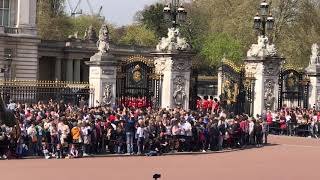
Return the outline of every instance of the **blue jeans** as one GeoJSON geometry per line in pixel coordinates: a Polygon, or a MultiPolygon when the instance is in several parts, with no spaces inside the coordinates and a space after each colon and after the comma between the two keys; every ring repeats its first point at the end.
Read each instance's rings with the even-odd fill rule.
{"type": "Polygon", "coordinates": [[[144,145],[144,137],[139,137],[137,141],[138,147],[138,152],[139,154],[144,153],[144,147],[143,149],[144,145]]]}
{"type": "Polygon", "coordinates": [[[133,144],[134,132],[126,132],[126,139],[127,149],[127,153],[133,153],[133,144]]]}

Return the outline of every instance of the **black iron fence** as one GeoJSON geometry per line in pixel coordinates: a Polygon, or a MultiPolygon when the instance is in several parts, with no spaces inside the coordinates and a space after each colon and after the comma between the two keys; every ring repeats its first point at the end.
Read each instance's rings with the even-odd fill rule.
{"type": "Polygon", "coordinates": [[[62,100],[66,103],[78,104],[78,103],[82,97],[90,104],[89,100],[93,102],[95,99],[90,99],[90,95],[94,93],[94,89],[90,88],[89,83],[83,82],[78,82],[56,81],[34,81],[30,80],[22,81],[13,80],[11,81],[0,81],[0,91],[2,96],[6,103],[7,103],[11,100],[22,103],[36,103],[40,101],[47,102],[52,99],[54,101],[58,101],[62,100]]]}

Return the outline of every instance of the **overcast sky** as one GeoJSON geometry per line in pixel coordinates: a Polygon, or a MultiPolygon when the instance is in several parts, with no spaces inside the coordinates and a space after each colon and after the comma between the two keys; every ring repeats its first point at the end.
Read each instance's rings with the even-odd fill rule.
{"type": "MultiPolygon", "coordinates": [[[[130,24],[133,22],[133,18],[136,12],[143,9],[146,5],[149,5],[155,2],[161,1],[163,0],[89,0],[91,3],[96,14],[98,11],[100,6],[103,6],[102,14],[105,16],[107,21],[119,26],[124,25],[130,24]]],[[[80,8],[84,10],[87,14],[90,12],[88,7],[87,0],[81,0],[81,3],[80,8]]],[[[80,0],[68,0],[71,4],[71,5],[74,10],[76,3],[80,0]]],[[[68,3],[66,5],[66,9],[68,13],[70,13],[70,9],[68,3]]]]}

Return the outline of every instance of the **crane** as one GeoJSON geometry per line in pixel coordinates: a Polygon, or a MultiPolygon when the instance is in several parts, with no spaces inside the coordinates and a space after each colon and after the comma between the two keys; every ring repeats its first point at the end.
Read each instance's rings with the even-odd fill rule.
{"type": "Polygon", "coordinates": [[[103,6],[100,6],[100,7],[97,13],[95,13],[91,4],[89,0],[86,0],[87,3],[90,10],[92,16],[97,16],[98,18],[105,19],[103,18],[105,17],[101,16],[101,11],[102,13],[103,6]]]}
{"type": "MultiPolygon", "coordinates": [[[[77,3],[75,7],[73,9],[73,4],[72,6],[71,0],[69,0],[67,1],[70,9],[71,15],[73,17],[77,16],[75,15],[79,15],[83,14],[83,10],[81,9],[80,8],[80,7],[82,0],[77,0],[77,3]]],[[[96,16],[103,21],[104,21],[105,17],[101,15],[103,7],[104,6],[100,6],[100,7],[97,13],[96,14],[90,1],[91,0],[86,0],[87,4],[88,5],[91,16],[96,16]]]]}
{"type": "Polygon", "coordinates": [[[71,3],[70,0],[68,0],[68,4],[70,9],[70,13],[72,17],[75,17],[77,15],[81,15],[82,13],[82,9],[79,9],[80,5],[82,0],[78,0],[77,4],[76,4],[75,8],[73,8],[71,3]]]}

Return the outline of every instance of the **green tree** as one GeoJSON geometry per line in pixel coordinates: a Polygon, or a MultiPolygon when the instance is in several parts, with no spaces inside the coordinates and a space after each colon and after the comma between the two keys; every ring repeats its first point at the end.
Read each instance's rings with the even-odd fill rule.
{"type": "Polygon", "coordinates": [[[217,34],[212,34],[208,36],[207,36],[202,40],[203,44],[200,53],[209,63],[210,66],[214,67],[218,67],[221,63],[221,61],[224,57],[237,63],[240,64],[244,55],[241,44],[240,42],[231,36],[225,33],[219,33],[217,34]]]}
{"type": "Polygon", "coordinates": [[[37,13],[37,21],[38,33],[41,39],[52,40],[61,40],[66,38],[68,34],[72,33],[72,23],[70,18],[65,14],[64,9],[64,0],[38,0],[37,5],[38,10],[37,13]]]}
{"type": "Polygon", "coordinates": [[[136,13],[136,17],[135,18],[137,22],[146,26],[146,28],[147,28],[155,32],[158,38],[163,37],[167,34],[167,30],[168,28],[167,23],[164,19],[163,11],[164,5],[161,3],[158,3],[151,5],[144,8],[143,10],[136,13]]]}
{"type": "MultiPolygon", "coordinates": [[[[71,20],[73,32],[78,32],[78,35],[81,37],[83,37],[86,30],[91,24],[95,30],[98,31],[100,28],[103,22],[97,16],[87,15],[82,15],[77,17],[76,17],[71,20]]],[[[108,25],[109,28],[111,28],[111,25],[108,25]]]]}
{"type": "Polygon", "coordinates": [[[127,27],[126,26],[125,32],[124,34],[119,41],[120,44],[134,45],[143,46],[154,46],[157,44],[158,40],[154,32],[146,28],[145,26],[141,25],[131,25],[127,27]]]}

